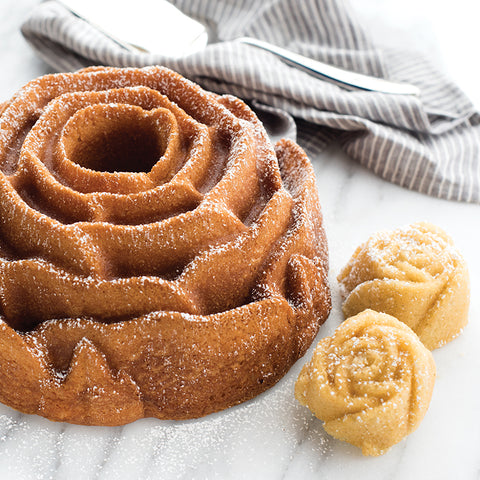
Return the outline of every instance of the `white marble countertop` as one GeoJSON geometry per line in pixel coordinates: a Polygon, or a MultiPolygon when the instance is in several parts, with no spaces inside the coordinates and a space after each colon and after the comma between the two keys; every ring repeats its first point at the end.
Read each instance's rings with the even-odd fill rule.
{"type": "MultiPolygon", "coordinates": [[[[396,227],[419,220],[426,220],[438,224],[451,234],[470,267],[472,296],[469,325],[459,338],[434,353],[438,375],[430,408],[419,429],[381,458],[365,458],[357,448],[333,439],[324,433],[321,423],[293,399],[293,386],[300,369],[311,351],[297,363],[279,384],[250,402],[196,421],[176,422],[145,419],[123,427],[85,427],[51,422],[40,417],[20,414],[0,404],[0,479],[39,479],[190,479],[357,479],[480,479],[480,357],[478,346],[480,339],[480,298],[477,294],[480,280],[480,237],[479,206],[442,201],[406,190],[383,181],[334,148],[313,159],[329,242],[333,311],[317,337],[329,335],[342,320],[336,276],[357,245],[377,230],[396,227]]],[[[366,21],[372,23],[372,33],[380,39],[388,31],[388,42],[404,42],[428,52],[451,73],[478,106],[480,98],[473,62],[462,61],[455,46],[473,50],[466,37],[478,15],[467,14],[476,1],[458,0],[454,3],[425,0],[386,1],[376,0],[354,0],[353,4],[366,21]],[[465,20],[456,14],[463,9],[465,20]]],[[[0,99],[7,99],[19,86],[50,70],[31,51],[19,34],[19,26],[29,10],[39,0],[1,0],[0,5],[0,99]]]]}

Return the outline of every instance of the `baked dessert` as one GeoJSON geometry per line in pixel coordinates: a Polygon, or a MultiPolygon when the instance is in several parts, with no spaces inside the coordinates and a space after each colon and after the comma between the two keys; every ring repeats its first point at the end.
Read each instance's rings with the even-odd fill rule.
{"type": "Polygon", "coordinates": [[[361,313],[344,321],[332,336],[322,339],[315,349],[311,361],[304,366],[295,385],[295,396],[302,405],[306,406],[320,419],[324,421],[324,428],[331,435],[361,448],[364,455],[380,455],[416,429],[423,418],[429,406],[435,379],[435,364],[431,353],[408,326],[389,315],[366,309],[361,313]]]}
{"type": "Polygon", "coordinates": [[[331,307],[327,279],[327,249],[312,166],[299,145],[285,139],[273,147],[256,115],[240,99],[212,94],[166,68],[121,69],[98,67],[67,74],[49,75],[30,82],[6,104],[0,118],[0,244],[1,248],[0,401],[23,412],[40,414],[50,419],[83,424],[120,425],[148,415],[169,420],[199,417],[242,402],[271,387],[307,349],[331,307]]]}
{"type": "Polygon", "coordinates": [[[388,232],[381,232],[374,235],[358,248],[351,259],[338,277],[345,299],[343,310],[346,319],[368,308],[389,314],[404,322],[415,331],[425,345],[431,350],[441,346],[458,336],[468,322],[469,294],[469,276],[465,261],[454,246],[450,237],[440,228],[428,223],[422,222],[388,232]]]}

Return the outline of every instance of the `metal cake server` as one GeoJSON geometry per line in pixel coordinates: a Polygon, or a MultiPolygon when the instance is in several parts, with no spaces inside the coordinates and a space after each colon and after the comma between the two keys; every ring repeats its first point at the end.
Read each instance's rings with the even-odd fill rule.
{"type": "Polygon", "coordinates": [[[236,38],[236,41],[246,44],[271,52],[289,64],[301,69],[314,76],[330,81],[347,89],[357,89],[390,94],[407,95],[420,95],[420,89],[412,84],[394,82],[383,79],[354,72],[339,68],[304,56],[269,43],[254,38],[246,37],[236,38]]]}
{"type": "MultiPolygon", "coordinates": [[[[132,52],[153,53],[176,57],[186,56],[203,49],[207,46],[209,37],[207,30],[203,24],[184,14],[166,0],[101,0],[57,0],[74,14],[95,28],[123,48],[132,52]]],[[[270,52],[289,64],[301,69],[309,74],[329,81],[349,90],[362,90],[399,95],[420,95],[420,89],[413,85],[395,82],[342,69],[304,56],[269,43],[250,37],[240,37],[235,41],[270,52]]]]}

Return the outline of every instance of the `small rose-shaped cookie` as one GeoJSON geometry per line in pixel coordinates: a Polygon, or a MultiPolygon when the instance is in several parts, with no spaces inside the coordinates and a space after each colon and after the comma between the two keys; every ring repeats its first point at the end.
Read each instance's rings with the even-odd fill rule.
{"type": "Polygon", "coordinates": [[[408,326],[389,315],[367,310],[343,322],[332,336],[322,339],[315,349],[312,360],[303,367],[295,386],[295,396],[300,403],[306,406],[320,419],[324,421],[324,428],[331,435],[361,448],[364,455],[380,455],[416,429],[426,413],[431,397],[435,379],[435,366],[432,354],[420,341],[417,336],[408,326]]]}
{"type": "Polygon", "coordinates": [[[412,225],[389,232],[381,232],[374,235],[358,248],[347,265],[341,272],[338,278],[345,297],[343,311],[346,318],[369,308],[392,315],[405,323],[415,331],[427,348],[434,349],[448,342],[460,334],[468,319],[469,295],[469,277],[465,261],[453,245],[451,238],[441,229],[429,223],[417,223],[412,225]]]}

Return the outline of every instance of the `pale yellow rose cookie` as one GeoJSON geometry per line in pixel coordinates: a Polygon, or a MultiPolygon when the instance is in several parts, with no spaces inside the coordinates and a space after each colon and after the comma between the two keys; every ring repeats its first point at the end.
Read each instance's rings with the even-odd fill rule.
{"type": "Polygon", "coordinates": [[[450,237],[440,228],[428,223],[418,223],[389,232],[381,232],[374,235],[358,248],[349,262],[338,277],[345,299],[342,310],[347,318],[369,308],[392,315],[406,324],[415,331],[427,348],[434,349],[448,342],[460,334],[468,319],[469,295],[469,277],[465,261],[454,246],[450,237]]]}
{"type": "Polygon", "coordinates": [[[380,455],[417,428],[428,408],[435,380],[435,364],[431,353],[408,326],[389,315],[367,310],[341,323],[333,336],[322,339],[315,349],[312,360],[303,367],[295,386],[295,396],[300,403],[306,406],[320,419],[324,421],[324,428],[331,435],[361,448],[364,455],[380,455]]]}

